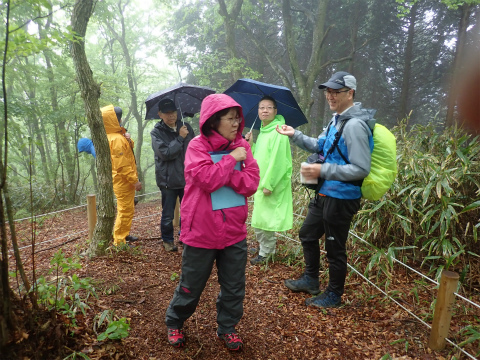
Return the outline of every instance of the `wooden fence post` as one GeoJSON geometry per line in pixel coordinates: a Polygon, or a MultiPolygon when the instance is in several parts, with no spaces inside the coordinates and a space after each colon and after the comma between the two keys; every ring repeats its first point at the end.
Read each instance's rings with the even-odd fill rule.
{"type": "Polygon", "coordinates": [[[88,231],[89,239],[92,240],[93,234],[97,219],[96,206],[96,195],[94,194],[91,194],[87,195],[87,207],[88,227],[88,231]]]}
{"type": "Polygon", "coordinates": [[[175,226],[175,227],[179,225],[179,221],[180,213],[179,215],[180,205],[179,198],[177,197],[175,209],[174,213],[173,226],[175,226]]]}
{"type": "Polygon", "coordinates": [[[452,315],[452,310],[455,300],[455,292],[457,287],[459,276],[457,273],[450,271],[443,271],[441,276],[437,299],[434,312],[434,316],[428,346],[433,350],[441,350],[445,348],[446,342],[445,337],[447,339],[452,315]]]}

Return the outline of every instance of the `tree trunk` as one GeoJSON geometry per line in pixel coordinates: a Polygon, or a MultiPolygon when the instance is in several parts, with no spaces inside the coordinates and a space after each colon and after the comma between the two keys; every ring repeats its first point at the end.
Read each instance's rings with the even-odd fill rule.
{"type": "MultiPolygon", "coordinates": [[[[3,350],[8,341],[10,332],[14,331],[11,308],[10,288],[8,274],[8,257],[7,234],[6,234],[3,198],[3,190],[6,184],[6,172],[5,174],[3,163],[7,161],[8,126],[7,98],[5,80],[5,66],[2,66],[2,92],[4,103],[4,120],[3,118],[4,127],[3,136],[0,137],[3,141],[0,144],[0,238],[1,242],[0,246],[1,250],[0,267],[0,350],[3,350]],[[5,153],[2,151],[5,146],[5,153]]],[[[5,40],[2,65],[6,64],[7,53],[8,49],[10,4],[10,0],[7,0],[6,7],[6,13],[5,40]]]]}
{"type": "MultiPolygon", "coordinates": [[[[322,68],[329,64],[322,64],[324,49],[324,40],[328,33],[329,29],[325,30],[325,23],[328,4],[329,0],[319,0],[315,15],[315,20],[313,25],[312,44],[312,50],[306,70],[300,68],[295,45],[295,32],[291,15],[291,5],[290,0],[282,0],[282,15],[284,20],[285,34],[289,64],[291,69],[296,87],[300,107],[304,110],[306,117],[309,118],[314,99],[322,95],[318,92],[312,91],[315,85],[315,82],[322,68]]],[[[343,61],[349,58],[338,60],[343,61]]],[[[292,88],[293,86],[286,86],[292,88]]]]}
{"type": "Polygon", "coordinates": [[[460,7],[461,11],[461,15],[457,34],[457,43],[454,60],[452,66],[451,80],[448,98],[447,114],[446,117],[445,126],[452,126],[454,122],[454,114],[456,103],[456,99],[458,92],[458,77],[460,73],[464,55],[465,46],[467,35],[468,20],[473,6],[468,4],[464,4],[460,7]]]}
{"type": "MultiPolygon", "coordinates": [[[[3,189],[0,187],[0,225],[1,247],[0,272],[0,346],[0,350],[6,346],[9,336],[10,331],[14,330],[11,314],[11,306],[10,289],[8,277],[8,260],[7,235],[5,225],[5,220],[3,197],[3,189]]],[[[2,162],[1,158],[0,162],[2,162]]]]}
{"type": "Polygon", "coordinates": [[[72,28],[78,39],[72,43],[71,52],[79,85],[84,102],[86,115],[92,136],[92,140],[96,151],[99,188],[99,198],[97,223],[93,235],[88,252],[90,256],[96,256],[104,254],[112,239],[112,231],[115,218],[114,198],[112,182],[112,172],[110,151],[98,100],[100,96],[100,88],[93,78],[93,74],[86,57],[84,39],[89,19],[93,11],[93,6],[94,0],[77,0],[74,7],[71,19],[72,28]]]}
{"type": "MultiPolygon", "coordinates": [[[[35,138],[35,144],[37,148],[40,153],[44,176],[47,184],[51,184],[47,160],[46,156],[46,152],[42,136],[43,132],[40,127],[40,122],[35,112],[31,117],[30,123],[32,131],[31,136],[35,138]]],[[[36,89],[34,81],[33,82],[34,77],[27,77],[27,82],[26,86],[29,87],[23,89],[27,96],[30,102],[31,107],[35,109],[36,103],[36,89]]],[[[34,157],[34,148],[32,145],[32,152],[31,156],[34,157]]],[[[35,167],[33,167],[34,171],[32,175],[35,175],[35,167]]],[[[26,61],[28,64],[28,59],[26,61]]]]}
{"type": "MultiPolygon", "coordinates": [[[[135,153],[137,172],[138,177],[140,182],[144,183],[144,178],[140,161],[142,152],[142,148],[144,136],[144,130],[147,123],[143,123],[141,114],[138,109],[138,104],[136,84],[136,79],[132,60],[125,36],[125,23],[123,9],[120,3],[118,5],[118,16],[121,26],[121,35],[116,31],[110,22],[107,22],[106,25],[114,37],[120,44],[124,57],[127,70],[127,81],[131,98],[130,105],[130,110],[137,123],[137,139],[135,139],[135,153]]],[[[142,194],[145,190],[145,187],[142,188],[142,194]]]]}
{"type": "Polygon", "coordinates": [[[397,121],[401,121],[403,119],[408,115],[409,109],[408,110],[409,102],[410,86],[411,72],[413,57],[413,52],[415,32],[415,25],[417,16],[418,6],[418,2],[415,2],[412,7],[410,13],[410,17],[408,29],[407,41],[405,50],[404,63],[404,68],[400,98],[399,111],[397,117],[397,121]]]}
{"type": "MultiPolygon", "coordinates": [[[[10,236],[16,262],[16,267],[25,287],[26,292],[30,298],[32,305],[33,309],[38,309],[38,306],[35,292],[31,291],[31,286],[29,281],[24,270],[23,264],[21,259],[16,235],[16,231],[13,210],[13,205],[9,197],[8,184],[6,181],[2,190],[5,202],[5,209],[7,214],[8,222],[10,230],[10,236]]],[[[0,173],[3,173],[3,167],[0,161],[0,173]]]]}
{"type": "MultiPolygon", "coordinates": [[[[237,55],[235,39],[235,28],[237,19],[240,13],[241,8],[243,4],[243,0],[235,0],[230,14],[229,15],[228,10],[224,0],[218,0],[220,6],[220,10],[219,12],[222,17],[224,21],[224,25],[226,34],[226,40],[227,52],[231,61],[237,58],[237,55]]],[[[234,66],[232,72],[232,83],[238,79],[242,76],[238,68],[234,66]]]]}

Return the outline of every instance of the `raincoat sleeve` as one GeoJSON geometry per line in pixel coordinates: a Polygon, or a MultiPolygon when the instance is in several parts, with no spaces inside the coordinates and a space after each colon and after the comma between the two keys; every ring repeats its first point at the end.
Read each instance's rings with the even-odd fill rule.
{"type": "Polygon", "coordinates": [[[187,150],[185,160],[185,177],[191,177],[196,186],[208,193],[212,193],[221,187],[227,185],[233,188],[233,190],[242,195],[249,196],[254,193],[258,185],[259,175],[258,166],[253,158],[249,146],[247,153],[247,158],[245,161],[245,170],[248,166],[248,170],[236,171],[234,169],[236,162],[233,156],[225,155],[219,162],[214,163],[209,153],[195,142],[191,141],[187,150]]]}
{"type": "Polygon", "coordinates": [[[111,143],[111,149],[112,169],[116,171],[117,175],[119,175],[126,179],[129,183],[133,185],[138,182],[138,176],[137,174],[132,151],[128,142],[126,139],[114,139],[111,143]]]}
{"type": "Polygon", "coordinates": [[[265,159],[259,163],[268,165],[261,179],[259,186],[261,189],[265,188],[273,192],[274,190],[280,182],[286,179],[285,175],[288,171],[291,175],[292,169],[292,164],[290,144],[288,137],[276,133],[271,144],[270,150],[268,154],[263,154],[269,158],[265,159]]]}
{"type": "MultiPolygon", "coordinates": [[[[248,197],[253,195],[256,191],[258,187],[260,178],[259,172],[259,168],[257,162],[253,157],[249,144],[245,141],[243,145],[247,151],[247,159],[243,162],[244,166],[241,171],[234,170],[233,175],[226,184],[226,185],[231,187],[235,192],[248,197]]],[[[285,139],[288,144],[288,138],[285,137],[285,139]]]]}

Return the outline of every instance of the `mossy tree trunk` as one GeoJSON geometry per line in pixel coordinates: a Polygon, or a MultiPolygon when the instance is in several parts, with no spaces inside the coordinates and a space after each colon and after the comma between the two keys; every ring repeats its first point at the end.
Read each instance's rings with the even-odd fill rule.
{"type": "Polygon", "coordinates": [[[71,19],[72,28],[78,39],[72,43],[71,51],[77,77],[85,107],[88,124],[92,135],[92,139],[97,155],[96,159],[98,184],[99,193],[98,198],[97,221],[88,252],[90,256],[98,256],[104,254],[112,239],[112,231],[115,218],[114,197],[112,182],[112,173],[110,151],[98,100],[100,96],[100,87],[93,78],[93,73],[90,67],[86,56],[84,39],[89,19],[93,11],[94,0],[77,0],[75,4],[71,19]]]}

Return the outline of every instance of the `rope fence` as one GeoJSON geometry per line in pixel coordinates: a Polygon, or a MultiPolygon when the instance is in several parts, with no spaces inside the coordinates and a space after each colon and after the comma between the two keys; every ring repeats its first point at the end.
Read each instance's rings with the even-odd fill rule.
{"type": "MultiPolygon", "coordinates": [[[[353,266],[347,263],[347,266],[354,272],[364,280],[379,291],[396,304],[421,323],[431,330],[432,330],[432,326],[427,323],[392,297],[369,279],[362,274],[353,266]]],[[[448,343],[460,351],[468,357],[474,360],[478,358],[469,353],[449,339],[447,337],[450,319],[448,319],[448,324],[441,324],[447,326],[446,333],[442,340],[448,343]]],[[[397,263],[417,274],[423,278],[438,286],[440,283],[435,280],[430,278],[417,270],[409,266],[396,258],[391,258],[397,263]]],[[[476,308],[480,309],[480,305],[453,291],[453,294],[476,308]]],[[[350,230],[349,234],[371,247],[375,247],[373,245],[350,230]]],[[[301,241],[292,238],[282,233],[276,232],[276,234],[288,240],[301,244],[301,241]]],[[[293,213],[298,218],[307,218],[304,215],[293,213]]],[[[325,255],[327,251],[321,250],[325,255]]],[[[436,348],[435,350],[440,350],[440,348],[436,348]]],[[[432,342],[432,335],[430,340],[432,342]]]]}
{"type": "MultiPolygon", "coordinates": [[[[418,321],[432,331],[432,326],[420,318],[381,288],[365,276],[357,269],[353,265],[347,264],[349,268],[366,282],[372,286],[418,321]]],[[[83,235],[90,230],[80,230],[66,235],[43,241],[35,244],[35,247],[63,239],[70,238],[62,243],[48,248],[39,250],[38,252],[43,251],[62,246],[66,244],[84,237],[76,235],[83,235]],[[76,237],[72,239],[75,235],[76,237]]],[[[392,256],[394,262],[404,267],[426,280],[437,286],[442,286],[442,284],[435,280],[430,278],[424,274],[392,256]]],[[[45,217],[55,216],[78,209],[86,208],[89,204],[84,204],[70,208],[44,214],[33,216],[34,220],[45,217]]],[[[462,352],[466,356],[472,359],[477,359],[474,355],[470,354],[456,344],[445,336],[444,338],[445,342],[462,352]]],[[[474,307],[480,310],[480,305],[453,291],[454,295],[474,307]]],[[[371,247],[375,247],[357,234],[349,230],[349,234],[363,243],[371,247]]],[[[296,243],[300,245],[300,241],[277,231],[276,235],[286,239],[288,241],[296,243]]],[[[133,221],[136,221],[155,216],[159,214],[154,214],[150,215],[133,217],[133,221]]],[[[160,191],[139,195],[136,197],[142,197],[159,194],[160,191]]],[[[21,222],[27,220],[32,220],[32,216],[15,220],[15,222],[21,222]]],[[[304,219],[306,216],[302,214],[293,213],[297,219],[304,219]]],[[[32,244],[19,247],[20,250],[31,248],[32,244]]],[[[82,223],[83,228],[88,227],[87,223],[82,223]]],[[[254,202],[249,199],[249,203],[254,202]]],[[[323,249],[321,253],[326,253],[323,249]]],[[[447,333],[449,325],[447,323],[447,333]]]]}

